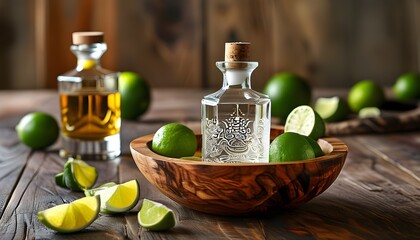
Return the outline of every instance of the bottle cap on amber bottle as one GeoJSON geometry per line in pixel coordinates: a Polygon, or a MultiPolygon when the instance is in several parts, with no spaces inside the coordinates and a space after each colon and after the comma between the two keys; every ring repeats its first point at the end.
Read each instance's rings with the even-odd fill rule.
{"type": "Polygon", "coordinates": [[[102,43],[104,38],[104,33],[102,32],[74,32],[72,35],[72,40],[74,45],[87,44],[102,43]]]}
{"type": "Polygon", "coordinates": [[[252,45],[248,42],[227,42],[229,43],[225,43],[225,61],[228,62],[246,61],[250,61],[250,45],[252,45]]]}

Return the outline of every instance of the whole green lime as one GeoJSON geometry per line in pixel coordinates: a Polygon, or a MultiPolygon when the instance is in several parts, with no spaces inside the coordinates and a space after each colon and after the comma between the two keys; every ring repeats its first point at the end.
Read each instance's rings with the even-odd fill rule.
{"type": "Polygon", "coordinates": [[[298,106],[303,105],[309,105],[311,98],[311,88],[304,79],[293,73],[283,72],[284,73],[279,73],[271,77],[266,84],[263,90],[263,92],[269,96],[271,100],[271,110],[272,116],[278,117],[284,119],[286,119],[288,115],[292,110],[298,106]]]}
{"type": "Polygon", "coordinates": [[[381,107],[385,100],[384,92],[381,86],[371,80],[363,80],[355,84],[350,90],[348,96],[348,102],[349,106],[353,112],[359,112],[362,108],[371,107],[381,107]]]}
{"type": "Polygon", "coordinates": [[[21,142],[33,149],[42,149],[47,147],[53,144],[57,139],[59,135],[59,127],[57,122],[54,117],[46,113],[38,112],[34,112],[26,115],[20,120],[15,129],[21,142]]]}
{"type": "Polygon", "coordinates": [[[396,99],[405,101],[406,100],[416,99],[420,98],[420,74],[416,73],[407,73],[402,75],[396,80],[396,81],[392,89],[396,99]]]}
{"type": "Polygon", "coordinates": [[[286,132],[276,137],[270,145],[269,152],[269,162],[286,162],[302,160],[310,159],[316,157],[316,155],[312,145],[308,141],[306,137],[297,133],[291,132],[286,132]]]}
{"type": "Polygon", "coordinates": [[[150,88],[147,82],[140,76],[136,73],[132,72],[122,72],[119,77],[119,91],[121,95],[121,114],[122,118],[130,120],[134,120],[143,114],[148,110],[151,100],[150,88]]]}
{"type": "Polygon", "coordinates": [[[176,158],[187,157],[193,156],[197,148],[197,140],[194,133],[191,129],[184,125],[179,123],[170,123],[161,127],[154,135],[152,142],[152,150],[157,153],[164,156],[176,158]]]}
{"type": "Polygon", "coordinates": [[[324,153],[321,148],[317,141],[316,141],[310,137],[306,136],[304,136],[305,138],[312,147],[313,151],[314,151],[315,157],[319,157],[324,155],[324,153]]]}

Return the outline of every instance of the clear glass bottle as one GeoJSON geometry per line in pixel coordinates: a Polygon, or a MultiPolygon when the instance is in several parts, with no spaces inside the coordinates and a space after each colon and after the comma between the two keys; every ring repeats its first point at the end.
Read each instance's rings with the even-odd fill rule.
{"type": "Polygon", "coordinates": [[[202,99],[202,155],[204,161],[212,162],[235,163],[247,163],[268,162],[268,157],[270,140],[271,104],[269,97],[251,89],[251,76],[252,72],[258,65],[258,63],[249,61],[249,43],[226,43],[225,56],[225,61],[217,62],[216,64],[223,74],[223,85],[221,89],[214,93],[206,96],[202,99]]]}
{"type": "Polygon", "coordinates": [[[107,45],[103,41],[103,33],[99,32],[75,32],[73,35],[73,44],[70,48],[77,58],[77,68],[58,76],[58,86],[60,98],[61,124],[61,135],[63,146],[60,152],[61,157],[78,157],[84,159],[112,159],[117,157],[121,154],[120,138],[121,116],[120,108],[121,102],[120,95],[118,91],[118,74],[101,67],[100,62],[101,57],[107,49],[107,45]]]}

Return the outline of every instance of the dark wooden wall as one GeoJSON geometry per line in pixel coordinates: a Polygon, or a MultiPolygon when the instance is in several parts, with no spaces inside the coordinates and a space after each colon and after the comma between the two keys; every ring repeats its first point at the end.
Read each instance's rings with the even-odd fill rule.
{"type": "Polygon", "coordinates": [[[279,71],[293,71],[307,78],[314,87],[348,87],[360,80],[369,78],[389,87],[400,73],[419,70],[420,2],[416,0],[261,0],[171,0],[24,0],[14,1],[0,0],[0,71],[3,76],[0,81],[0,88],[56,88],[56,75],[74,67],[75,59],[68,49],[71,43],[71,31],[104,30],[109,48],[103,59],[103,67],[120,71],[136,71],[145,77],[153,87],[218,88],[221,84],[221,75],[214,62],[223,60],[224,42],[229,41],[248,41],[252,43],[254,59],[261,64],[253,74],[253,87],[260,90],[269,77],[279,71]]]}

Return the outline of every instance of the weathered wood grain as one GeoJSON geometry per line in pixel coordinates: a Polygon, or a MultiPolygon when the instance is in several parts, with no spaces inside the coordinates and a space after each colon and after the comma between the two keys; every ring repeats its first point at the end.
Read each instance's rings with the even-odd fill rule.
{"type": "Polygon", "coordinates": [[[420,136],[418,132],[405,132],[407,133],[395,134],[397,133],[386,135],[376,136],[358,136],[352,137],[352,141],[359,143],[359,148],[362,147],[370,151],[373,155],[377,156],[374,164],[379,170],[383,171],[382,174],[392,178],[397,182],[404,181],[420,189],[420,152],[419,150],[420,136]]]}
{"type": "Polygon", "coordinates": [[[203,29],[201,11],[201,1],[192,0],[180,1],[172,1],[157,0],[153,1],[117,1],[118,19],[118,26],[117,33],[118,42],[114,47],[118,49],[117,60],[115,68],[121,71],[128,70],[135,71],[144,77],[154,87],[174,87],[197,88],[201,87],[202,62],[201,47],[203,39],[202,34],[203,29]]]}
{"type": "Polygon", "coordinates": [[[0,187],[0,216],[2,216],[7,205],[10,199],[14,189],[21,176],[21,173],[25,167],[26,161],[30,154],[29,150],[19,143],[16,132],[10,129],[1,128],[0,131],[0,187]]]}
{"type": "Polygon", "coordinates": [[[336,135],[352,134],[375,133],[387,133],[420,130],[420,107],[413,110],[386,116],[382,116],[367,118],[360,118],[356,117],[352,119],[340,122],[334,123],[328,123],[326,130],[328,135],[336,135]]]}
{"type": "Polygon", "coordinates": [[[412,54],[413,49],[417,49],[417,41],[415,35],[418,28],[412,19],[416,14],[412,5],[416,2],[411,0],[401,1],[338,1],[330,0],[316,1],[306,0],[290,1],[286,0],[278,1],[269,0],[257,1],[218,0],[206,2],[207,32],[208,37],[206,65],[209,86],[216,87],[221,86],[221,75],[218,69],[214,67],[214,62],[223,59],[223,43],[227,41],[247,41],[252,42],[253,58],[261,64],[253,75],[252,84],[256,89],[261,88],[267,79],[279,71],[290,71],[295,72],[307,78],[311,85],[315,86],[340,87],[348,87],[365,78],[370,78],[384,85],[390,85],[400,73],[407,71],[417,71],[417,60],[412,54]]]}

